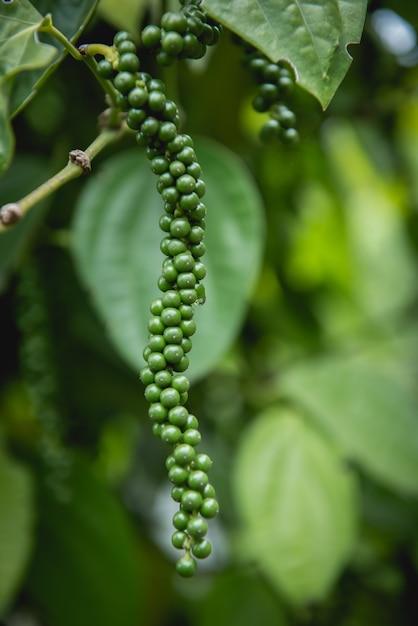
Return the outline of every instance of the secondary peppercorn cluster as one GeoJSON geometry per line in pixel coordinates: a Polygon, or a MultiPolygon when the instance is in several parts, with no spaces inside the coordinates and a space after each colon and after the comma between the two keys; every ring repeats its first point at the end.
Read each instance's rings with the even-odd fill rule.
{"type": "Polygon", "coordinates": [[[293,73],[285,62],[273,62],[261,52],[239,40],[240,45],[244,45],[244,53],[242,59],[242,63],[252,74],[257,84],[257,92],[253,100],[253,108],[260,113],[268,112],[270,117],[263,125],[260,131],[260,137],[263,142],[279,139],[285,143],[296,143],[299,139],[299,134],[295,127],[296,123],[296,117],[293,111],[285,104],[294,86],[294,78],[293,73]]]}
{"type": "Polygon", "coordinates": [[[177,561],[176,568],[180,576],[191,577],[197,568],[195,558],[207,558],[213,548],[206,536],[208,529],[207,519],[217,516],[219,507],[207,474],[213,462],[208,455],[196,452],[196,446],[201,442],[198,419],[188,411],[185,405],[188,399],[189,381],[185,373],[189,364],[188,354],[192,347],[192,337],[195,332],[194,305],[203,303],[205,299],[203,280],[207,271],[201,259],[205,252],[204,240],[206,208],[202,200],[205,189],[191,136],[179,132],[180,120],[177,105],[166,96],[164,83],[141,71],[134,42],[129,33],[120,32],[115,35],[113,49],[106,58],[98,62],[98,70],[102,77],[111,79],[118,93],[117,99],[120,109],[125,112],[127,125],[136,132],[136,142],[144,148],[152,170],[158,177],[157,188],[164,203],[164,214],[160,217],[159,225],[164,234],[160,247],[165,257],[158,283],[161,295],[151,302],[148,326],[149,338],[143,353],[147,365],[142,369],[140,377],[145,386],[145,396],[150,404],[148,412],[154,434],[171,447],[165,464],[172,484],[171,496],[180,506],[173,518],[174,532],[171,539],[174,547],[185,550],[185,554],[177,561]]]}
{"type": "Polygon", "coordinates": [[[146,25],[141,34],[141,40],[144,46],[155,51],[158,63],[163,66],[171,66],[176,60],[187,59],[200,59],[206,54],[207,46],[215,45],[219,40],[221,32],[221,26],[209,18],[201,7],[201,0],[182,0],[181,9],[177,12],[167,11],[162,15],[160,25],[146,25]]]}

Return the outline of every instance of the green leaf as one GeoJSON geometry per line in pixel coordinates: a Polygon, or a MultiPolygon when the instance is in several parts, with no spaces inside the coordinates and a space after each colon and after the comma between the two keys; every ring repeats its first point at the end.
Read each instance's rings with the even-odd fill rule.
{"type": "MultiPolygon", "coordinates": [[[[75,215],[73,248],[78,269],[115,346],[130,365],[137,371],[143,366],[142,351],[148,339],[149,302],[159,294],[156,284],[161,271],[163,256],[158,246],[164,234],[159,230],[158,220],[162,212],[162,201],[155,189],[155,179],[143,154],[137,148],[110,158],[96,177],[89,180],[79,200],[75,215]]],[[[234,340],[246,310],[247,301],[257,275],[262,250],[263,236],[262,204],[257,190],[242,162],[230,151],[211,141],[201,139],[195,143],[207,188],[206,203],[208,210],[206,237],[207,252],[204,259],[209,274],[205,280],[207,298],[204,306],[196,308],[197,333],[193,338],[194,347],[191,353],[191,376],[197,378],[212,369],[234,340]]]]}
{"type": "Polygon", "coordinates": [[[105,624],[109,626],[136,626],[139,622],[141,595],[144,585],[138,574],[138,552],[132,530],[123,510],[109,492],[94,477],[86,464],[75,457],[68,478],[63,479],[59,489],[52,490],[46,472],[42,475],[39,486],[40,494],[39,511],[40,516],[36,550],[28,578],[28,587],[30,593],[45,613],[49,626],[90,626],[94,624],[105,624]]]}
{"type": "Polygon", "coordinates": [[[282,0],[206,0],[205,7],[213,17],[266,54],[273,61],[287,59],[292,65],[295,71],[298,83],[316,97],[325,109],[346,74],[352,60],[347,51],[347,44],[360,42],[367,5],[366,0],[323,0],[319,2],[282,0]]]}
{"type": "Polygon", "coordinates": [[[210,587],[197,604],[192,624],[199,626],[253,626],[258,623],[263,625],[288,626],[288,621],[284,611],[271,588],[257,576],[240,568],[235,570],[229,568],[225,571],[218,573],[211,581],[210,587]]]}
{"type": "MultiPolygon", "coordinates": [[[[351,124],[335,120],[327,128],[324,135],[326,152],[344,203],[347,238],[348,237],[351,272],[351,295],[362,316],[377,319],[399,314],[416,299],[418,274],[413,249],[410,243],[405,224],[403,201],[396,189],[397,182],[385,173],[374,163],[362,144],[359,135],[351,124]]],[[[378,154],[381,147],[379,143],[372,144],[372,154],[378,154]]]]}
{"type": "Polygon", "coordinates": [[[255,561],[269,580],[295,604],[322,598],[330,589],[350,556],[355,538],[356,524],[356,492],[354,479],[331,444],[317,433],[302,416],[283,408],[273,407],[258,416],[242,436],[235,461],[233,476],[237,506],[243,527],[239,551],[255,561]]]}
{"type": "Polygon", "coordinates": [[[0,174],[7,166],[11,158],[13,147],[13,137],[9,121],[10,114],[9,107],[16,75],[24,71],[47,66],[55,55],[56,51],[52,46],[39,43],[36,32],[43,19],[28,0],[20,0],[19,2],[5,3],[0,3],[0,174]]]}
{"type": "Polygon", "coordinates": [[[18,589],[30,555],[33,541],[33,526],[34,518],[32,484],[31,478],[26,469],[0,450],[0,601],[0,615],[2,615],[18,589]]]}
{"type": "Polygon", "coordinates": [[[141,20],[143,14],[147,7],[148,3],[146,0],[101,0],[98,7],[98,12],[101,17],[108,22],[118,30],[126,30],[132,33],[135,37],[139,37],[141,20]]]}
{"type": "Polygon", "coordinates": [[[302,405],[336,441],[348,458],[356,462],[374,478],[393,488],[414,494],[418,494],[418,402],[406,382],[407,378],[400,367],[386,362],[382,353],[377,353],[375,360],[368,356],[349,357],[338,355],[319,358],[304,362],[282,374],[280,382],[283,393],[288,394],[302,405]]]}
{"type": "MultiPolygon", "coordinates": [[[[51,15],[54,26],[69,40],[74,43],[86,27],[95,10],[98,0],[33,0],[33,4],[40,14],[44,16],[51,15]]],[[[64,46],[53,37],[43,34],[44,38],[57,49],[60,54],[46,68],[23,73],[18,75],[15,82],[12,97],[11,106],[12,116],[16,115],[30,100],[48,77],[58,66],[65,56],[64,46]]]]}

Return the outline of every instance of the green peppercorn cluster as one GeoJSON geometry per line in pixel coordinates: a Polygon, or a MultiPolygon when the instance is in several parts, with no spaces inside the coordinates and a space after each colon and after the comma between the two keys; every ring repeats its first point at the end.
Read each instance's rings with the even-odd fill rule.
{"type": "Polygon", "coordinates": [[[163,66],[172,65],[176,60],[201,58],[206,54],[207,46],[215,45],[219,40],[221,32],[221,26],[209,18],[201,7],[201,0],[183,0],[181,8],[178,12],[167,11],[162,16],[160,26],[148,25],[142,31],[141,38],[143,45],[155,51],[158,63],[163,66]]]}
{"type": "Polygon", "coordinates": [[[293,111],[285,104],[294,86],[294,78],[293,73],[284,61],[275,63],[270,60],[262,53],[252,47],[246,45],[242,61],[257,81],[257,92],[253,100],[253,108],[258,112],[268,112],[270,117],[261,128],[260,135],[261,140],[265,142],[278,139],[286,143],[296,143],[299,139],[299,134],[295,127],[296,123],[296,117],[293,111]]]}
{"type": "Polygon", "coordinates": [[[115,61],[101,60],[97,67],[102,76],[111,78],[118,93],[118,104],[126,114],[126,123],[136,134],[136,142],[144,147],[152,170],[158,176],[157,187],[166,209],[158,222],[164,234],[160,248],[165,257],[158,283],[161,295],[150,303],[149,338],[143,353],[147,365],[142,369],[140,377],[145,386],[145,396],[150,404],[148,413],[153,425],[153,433],[171,447],[166,463],[169,479],[173,485],[171,495],[180,506],[173,519],[175,531],[172,537],[173,546],[186,551],[175,566],[179,574],[186,577],[192,576],[196,569],[195,557],[200,559],[209,556],[213,547],[206,537],[208,528],[207,519],[216,517],[219,507],[207,473],[213,463],[207,454],[196,454],[196,447],[201,441],[198,419],[189,413],[185,405],[188,399],[189,381],[184,373],[189,365],[188,354],[192,347],[192,337],[195,332],[194,305],[203,303],[205,299],[203,280],[207,271],[201,259],[205,252],[204,240],[206,208],[202,201],[205,187],[191,137],[179,132],[179,116],[176,104],[166,96],[164,83],[141,71],[132,36],[125,32],[118,32],[114,39],[115,61]]]}

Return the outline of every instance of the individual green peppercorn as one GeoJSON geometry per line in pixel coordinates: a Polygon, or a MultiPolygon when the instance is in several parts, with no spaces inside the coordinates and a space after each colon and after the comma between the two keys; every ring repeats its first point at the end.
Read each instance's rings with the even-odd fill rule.
{"type": "MultiPolygon", "coordinates": [[[[187,528],[187,532],[190,536],[194,538],[199,539],[203,538],[207,534],[208,528],[208,524],[203,518],[198,517],[196,518],[191,518],[188,523],[187,528]]],[[[182,506],[183,504],[183,497],[182,499],[182,506]]]]}
{"type": "Polygon", "coordinates": [[[177,255],[173,260],[175,268],[180,272],[184,272],[193,271],[194,273],[195,264],[195,260],[189,251],[177,255]]]}
{"type": "Polygon", "coordinates": [[[154,382],[146,387],[144,394],[148,402],[152,403],[159,402],[161,392],[161,388],[157,385],[154,382]]]}
{"type": "Polygon", "coordinates": [[[191,305],[181,304],[178,308],[181,315],[182,320],[192,320],[194,313],[193,307],[191,305]]]}
{"type": "MultiPolygon", "coordinates": [[[[206,276],[207,273],[205,265],[201,262],[195,262],[194,265],[193,270],[192,270],[198,281],[203,280],[206,276]]],[[[175,259],[174,262],[177,270],[181,271],[176,265],[175,259]]]]}
{"type": "Polygon", "coordinates": [[[99,75],[103,78],[107,79],[111,79],[115,75],[115,71],[113,66],[111,62],[106,59],[102,59],[98,62],[97,67],[97,71],[99,75]]]}
{"type": "Polygon", "coordinates": [[[203,241],[204,235],[204,229],[200,226],[194,225],[190,230],[189,236],[188,238],[191,244],[198,244],[203,241]]]}
{"type": "Polygon", "coordinates": [[[151,90],[150,88],[148,96],[148,106],[151,112],[158,112],[163,110],[166,100],[166,96],[161,91],[157,90],[151,90]]]}
{"type": "Polygon", "coordinates": [[[177,372],[183,372],[187,370],[189,366],[189,360],[187,356],[186,355],[182,357],[182,358],[178,363],[174,364],[173,365],[173,370],[177,372]]]}
{"type": "Polygon", "coordinates": [[[184,353],[186,354],[191,351],[192,345],[192,340],[189,338],[184,337],[181,341],[180,345],[181,345],[182,348],[184,353]]]}
{"type": "MultiPolygon", "coordinates": [[[[177,308],[179,307],[181,303],[181,299],[177,291],[175,290],[170,290],[163,294],[162,301],[164,308],[177,308]]],[[[175,262],[174,265],[175,267],[175,262]]]]}
{"type": "Polygon", "coordinates": [[[176,406],[169,410],[168,415],[168,419],[171,424],[176,426],[180,428],[184,427],[187,423],[188,413],[187,409],[183,406],[176,406]]]}
{"type": "Polygon", "coordinates": [[[176,548],[181,549],[185,546],[184,545],[187,538],[187,534],[181,531],[177,531],[172,534],[172,545],[176,548]]]}
{"type": "Polygon", "coordinates": [[[125,40],[119,43],[118,43],[117,47],[118,51],[121,56],[126,54],[129,53],[136,53],[136,46],[133,40],[125,40]]]}
{"type": "Polygon", "coordinates": [[[129,127],[133,130],[138,130],[145,119],[147,114],[145,110],[138,108],[130,108],[127,113],[126,122],[129,127]]]}
{"type": "Polygon", "coordinates": [[[187,237],[191,229],[189,221],[186,218],[180,217],[174,219],[170,225],[170,232],[173,237],[183,238],[187,237]]]}
{"type": "Polygon", "coordinates": [[[149,417],[153,422],[162,423],[166,421],[168,414],[167,408],[163,406],[160,402],[156,402],[158,403],[151,404],[148,410],[149,417]]]}
{"type": "Polygon", "coordinates": [[[192,304],[197,301],[197,294],[195,289],[179,289],[179,294],[183,303],[191,305],[192,304]]]}
{"type": "Polygon", "coordinates": [[[181,510],[176,512],[173,516],[172,523],[173,521],[173,526],[178,530],[182,531],[186,529],[189,519],[189,514],[186,512],[181,510]]]}
{"type": "Polygon", "coordinates": [[[156,117],[148,116],[144,121],[141,126],[140,130],[142,134],[148,137],[152,137],[157,135],[160,126],[160,122],[156,117]]]}
{"type": "Polygon", "coordinates": [[[199,511],[201,505],[203,501],[201,494],[198,492],[193,490],[187,489],[183,494],[181,500],[181,506],[183,510],[190,512],[199,511]]]}
{"type": "MultiPolygon", "coordinates": [[[[181,208],[185,211],[192,211],[198,207],[199,203],[199,196],[194,191],[187,194],[183,194],[180,198],[179,204],[181,208]]],[[[177,188],[178,190],[178,185],[177,188]]]]}
{"type": "Polygon", "coordinates": [[[148,48],[152,48],[156,47],[160,44],[161,38],[161,30],[158,26],[152,25],[147,25],[142,31],[141,35],[141,39],[144,46],[148,48]]]}
{"type": "Polygon", "coordinates": [[[216,495],[214,487],[210,484],[208,484],[204,489],[202,493],[202,494],[205,499],[208,498],[214,498],[215,500],[216,495]]]}
{"type": "Polygon", "coordinates": [[[200,512],[203,517],[208,518],[214,518],[218,514],[219,510],[219,505],[215,498],[204,498],[202,504],[200,508],[200,512]]]}
{"type": "Polygon", "coordinates": [[[163,333],[165,329],[165,325],[162,320],[160,316],[154,316],[149,319],[148,324],[148,331],[152,334],[159,335],[163,334],[163,333]]]}
{"type": "Polygon", "coordinates": [[[194,447],[188,444],[183,444],[177,445],[173,452],[173,456],[175,459],[177,464],[182,465],[187,465],[195,459],[196,455],[194,447]]]}
{"type": "Polygon", "coordinates": [[[176,344],[181,345],[184,336],[183,335],[183,331],[179,328],[181,327],[167,327],[164,332],[163,336],[167,344],[176,344]]]}
{"type": "Polygon", "coordinates": [[[132,73],[138,72],[140,65],[139,60],[135,52],[126,52],[120,56],[119,62],[118,67],[119,65],[119,71],[126,71],[132,73]]]}
{"type": "Polygon", "coordinates": [[[173,364],[178,364],[181,360],[183,358],[184,354],[183,350],[180,345],[172,344],[174,345],[166,345],[163,351],[163,354],[167,362],[173,364]]]}
{"type": "Polygon", "coordinates": [[[182,174],[177,180],[176,184],[177,188],[181,193],[185,194],[189,194],[195,190],[196,185],[196,181],[194,177],[189,174],[182,174]]]}
{"type": "Polygon", "coordinates": [[[167,307],[162,311],[161,316],[161,320],[165,326],[179,326],[182,321],[181,316],[179,309],[172,307],[167,307]]]}
{"type": "Polygon", "coordinates": [[[201,435],[199,431],[195,429],[190,428],[184,432],[183,437],[183,442],[193,446],[197,446],[201,441],[201,435]]]}
{"type": "Polygon", "coordinates": [[[203,491],[204,487],[208,484],[209,480],[207,475],[205,471],[199,470],[191,471],[188,477],[188,486],[192,489],[196,491],[203,491]]]}
{"type": "Polygon", "coordinates": [[[203,470],[201,471],[207,472],[211,469],[212,465],[212,460],[207,454],[201,453],[196,456],[196,457],[193,462],[193,465],[194,469],[199,470],[203,470]]]}
{"type": "Polygon", "coordinates": [[[114,86],[120,93],[124,95],[129,93],[135,86],[136,79],[134,74],[127,72],[121,72],[116,75],[114,82],[114,86]]]}
{"type": "Polygon", "coordinates": [[[194,320],[190,320],[184,319],[186,320],[181,320],[179,326],[183,333],[184,337],[189,337],[193,335],[196,331],[196,324],[194,320]]]}
{"type": "MultiPolygon", "coordinates": [[[[176,426],[171,424],[166,424],[163,428],[161,432],[161,440],[168,444],[174,445],[180,442],[182,438],[182,433],[180,429],[176,426]]],[[[172,467],[170,471],[174,469],[172,467]]]]}
{"type": "Polygon", "coordinates": [[[164,32],[161,39],[161,46],[163,51],[170,55],[174,56],[178,56],[183,48],[183,38],[178,32],[174,31],[164,32]]]}
{"type": "Polygon", "coordinates": [[[161,371],[155,373],[154,380],[155,384],[156,384],[161,388],[165,388],[170,386],[172,381],[172,375],[169,371],[165,370],[161,370],[161,371]]]}
{"type": "Polygon", "coordinates": [[[154,157],[153,157],[150,164],[151,165],[151,169],[154,174],[161,175],[167,172],[169,168],[169,161],[166,157],[159,155],[154,157]]]}
{"type": "Polygon", "coordinates": [[[161,141],[165,142],[169,142],[174,139],[177,133],[177,124],[172,121],[166,121],[161,123],[159,130],[158,136],[161,141]]]}
{"type": "MultiPolygon", "coordinates": [[[[174,485],[179,486],[185,485],[187,481],[188,475],[188,470],[184,467],[177,465],[173,465],[168,472],[168,478],[174,485]]],[[[181,431],[174,426],[164,426],[160,435],[162,440],[169,444],[177,443],[172,440],[177,438],[179,432],[181,437],[181,431]]]]}
{"type": "Polygon", "coordinates": [[[178,391],[180,393],[182,393],[188,391],[190,387],[190,383],[187,377],[187,376],[181,374],[177,374],[172,377],[172,387],[178,391]]]}
{"type": "Polygon", "coordinates": [[[183,495],[187,489],[184,486],[174,485],[171,490],[171,498],[176,502],[181,502],[183,495]]]}
{"type": "Polygon", "coordinates": [[[162,428],[163,428],[163,424],[162,423],[154,422],[152,425],[152,432],[154,436],[159,437],[160,437],[162,428]]]}
{"type": "Polygon", "coordinates": [[[186,429],[193,429],[197,430],[199,427],[199,423],[195,415],[189,414],[188,419],[186,425],[186,429]]]}
{"type": "Polygon", "coordinates": [[[195,286],[197,281],[195,276],[193,272],[183,272],[179,274],[178,273],[177,281],[177,285],[180,290],[185,289],[193,289],[195,286]]]}
{"type": "Polygon", "coordinates": [[[153,383],[155,379],[155,375],[153,371],[147,366],[143,368],[142,369],[140,373],[140,379],[141,381],[145,386],[153,383]]]}
{"type": "Polygon", "coordinates": [[[194,576],[197,567],[196,562],[189,554],[185,554],[182,558],[177,561],[176,566],[176,570],[179,575],[185,578],[189,578],[194,576]]]}
{"type": "Polygon", "coordinates": [[[165,369],[166,365],[166,360],[162,354],[158,352],[152,352],[148,357],[147,361],[149,367],[152,371],[156,372],[160,370],[165,369]]]}
{"type": "Polygon", "coordinates": [[[187,19],[184,14],[178,12],[174,12],[168,11],[162,15],[161,20],[161,26],[164,30],[169,31],[175,31],[182,34],[186,33],[187,27],[187,19]]]}
{"type": "Polygon", "coordinates": [[[161,391],[160,400],[161,404],[167,408],[171,408],[178,405],[180,401],[180,396],[178,391],[170,387],[167,387],[161,391]]]}
{"type": "Polygon", "coordinates": [[[193,541],[192,548],[192,552],[195,557],[201,559],[207,558],[211,554],[212,550],[212,545],[210,541],[205,538],[193,541]]]}
{"type": "Polygon", "coordinates": [[[175,203],[179,200],[180,196],[180,194],[175,186],[173,186],[164,189],[161,194],[162,198],[165,203],[171,203],[169,204],[175,203]]]}
{"type": "Polygon", "coordinates": [[[133,38],[131,34],[127,31],[118,31],[115,35],[113,39],[113,42],[115,46],[119,46],[122,42],[123,41],[133,41],[133,38]]]}
{"type": "Polygon", "coordinates": [[[162,352],[166,344],[166,342],[163,336],[161,335],[152,335],[149,339],[148,345],[152,352],[162,352]]]}
{"type": "Polygon", "coordinates": [[[171,289],[172,285],[172,283],[168,281],[163,277],[165,276],[161,276],[158,280],[158,289],[159,287],[160,291],[165,292],[171,289]]]}

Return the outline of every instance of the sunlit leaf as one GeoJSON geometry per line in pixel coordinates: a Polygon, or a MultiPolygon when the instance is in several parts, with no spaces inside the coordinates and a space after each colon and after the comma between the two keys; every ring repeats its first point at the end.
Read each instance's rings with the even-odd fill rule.
{"type": "Polygon", "coordinates": [[[280,382],[282,391],[293,398],[309,411],[337,442],[347,457],[356,462],[373,477],[391,487],[412,493],[418,494],[418,400],[406,383],[407,377],[402,375],[402,370],[386,363],[383,354],[378,353],[378,358],[335,356],[323,357],[304,362],[282,373],[280,382]]]}
{"type": "Polygon", "coordinates": [[[0,451],[0,616],[18,589],[29,558],[33,540],[33,532],[34,512],[32,486],[30,476],[24,467],[6,455],[4,451],[0,451]]]}
{"type": "MultiPolygon", "coordinates": [[[[362,145],[359,136],[350,124],[335,120],[327,126],[324,136],[326,149],[344,205],[351,280],[350,290],[352,299],[363,316],[378,319],[397,314],[410,304],[416,296],[418,274],[412,248],[406,231],[401,198],[395,193],[393,182],[387,174],[381,172],[362,145]]],[[[381,148],[376,143],[375,154],[381,148]]]]}
{"type": "Polygon", "coordinates": [[[296,603],[305,602],[323,597],[329,590],[349,558],[355,537],[356,521],[355,483],[352,473],[342,465],[341,458],[327,440],[319,435],[302,416],[283,408],[272,408],[257,416],[242,436],[236,458],[233,476],[238,512],[242,523],[242,540],[239,544],[239,553],[254,560],[270,581],[296,603]]]}
{"type": "MultiPolygon", "coordinates": [[[[143,366],[142,351],[148,340],[147,326],[150,301],[158,296],[157,282],[163,258],[159,245],[163,235],[158,226],[158,221],[162,211],[162,201],[155,189],[155,177],[150,173],[148,163],[142,152],[136,149],[114,156],[105,163],[103,170],[89,180],[78,203],[74,228],[74,253],[80,273],[116,347],[132,367],[138,370],[143,366]]],[[[193,339],[193,349],[190,355],[192,377],[199,377],[212,368],[234,340],[246,310],[247,303],[259,266],[263,240],[263,222],[261,201],[250,175],[239,159],[223,147],[205,139],[194,142],[208,191],[205,200],[208,210],[206,238],[207,252],[204,258],[208,273],[206,280],[206,303],[196,310],[197,332],[193,339]]]]}
{"type": "Polygon", "coordinates": [[[366,0],[324,0],[320,2],[279,0],[207,0],[205,4],[208,12],[215,18],[266,54],[271,60],[287,59],[295,69],[298,83],[318,98],[324,108],[328,105],[349,67],[352,59],[347,51],[347,44],[360,42],[367,5],[366,0]]]}
{"type": "Polygon", "coordinates": [[[40,516],[36,550],[29,574],[28,585],[30,593],[48,617],[48,625],[53,626],[90,626],[94,624],[105,624],[109,626],[135,626],[139,623],[141,590],[144,584],[138,574],[138,555],[133,533],[122,509],[111,495],[92,475],[87,465],[74,458],[70,474],[52,489],[45,474],[40,482],[40,516]]]}

